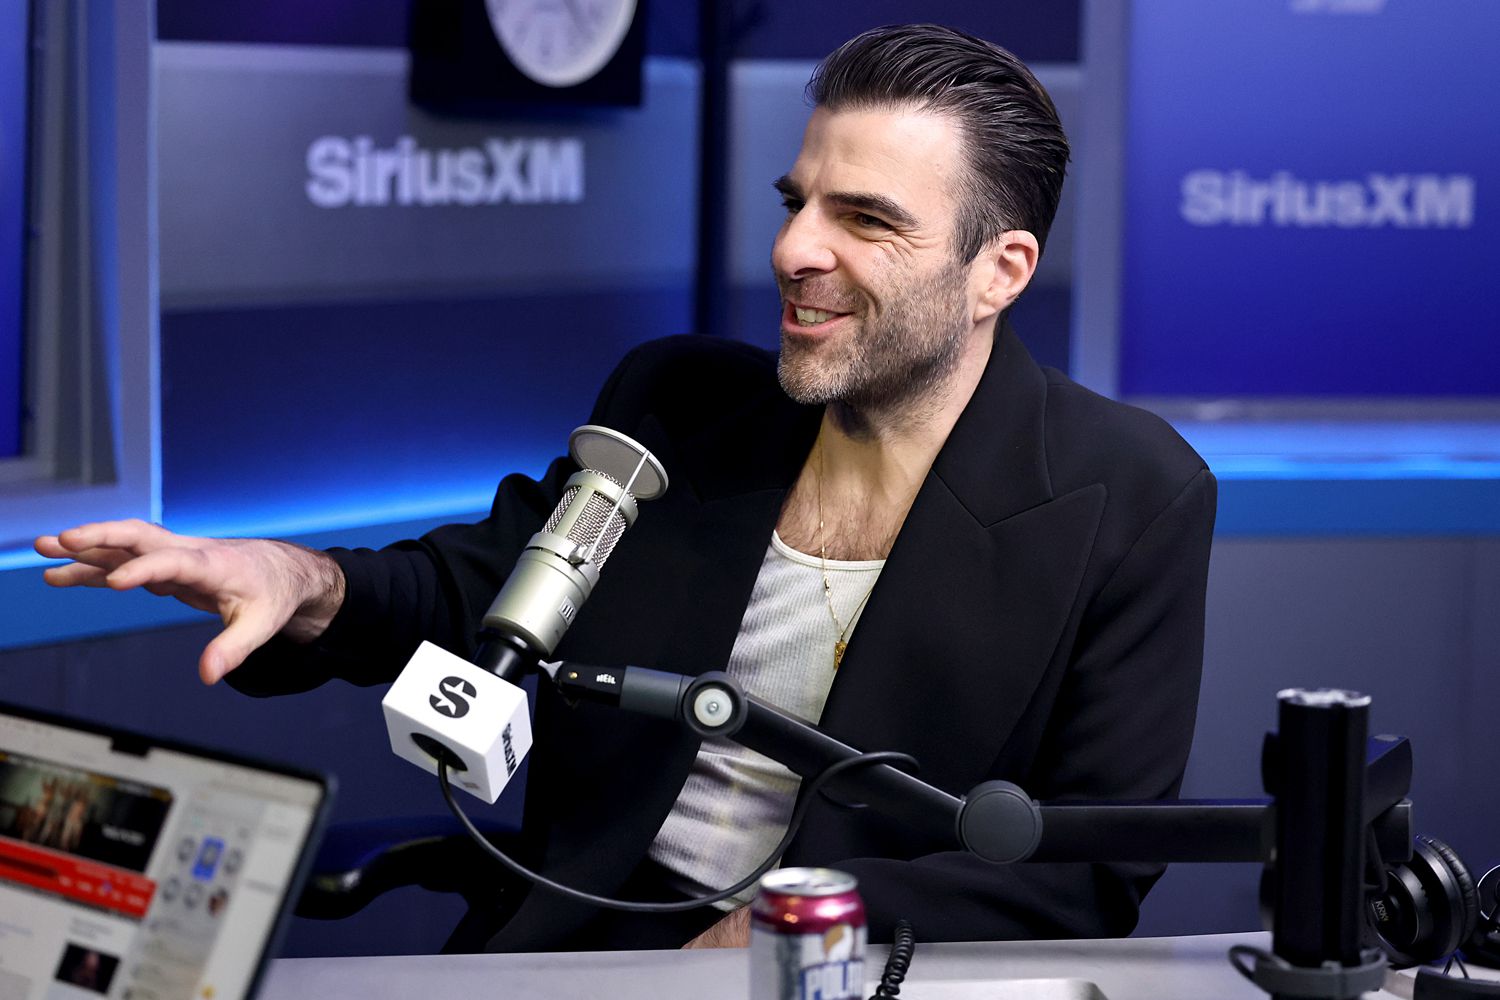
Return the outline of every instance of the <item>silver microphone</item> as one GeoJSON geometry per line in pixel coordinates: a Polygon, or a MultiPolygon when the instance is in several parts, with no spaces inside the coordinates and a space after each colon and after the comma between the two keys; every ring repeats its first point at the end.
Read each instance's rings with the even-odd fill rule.
{"type": "Polygon", "coordinates": [[[455,784],[486,801],[495,802],[533,745],[526,692],[519,685],[521,664],[549,656],[597,582],[600,569],[638,513],[637,501],[658,498],[667,488],[666,472],[648,450],[625,435],[604,427],[584,425],[570,435],[570,453],[581,469],[568,479],[563,498],[541,531],[533,535],[484,619],[484,628],[502,638],[482,644],[477,665],[429,643],[423,643],[381,701],[393,752],[432,773],[441,759],[453,770],[455,784]]]}
{"type": "Polygon", "coordinates": [[[533,657],[549,658],[598,581],[600,571],[629,526],[636,522],[639,501],[655,499],[666,491],[669,479],[661,464],[644,446],[618,431],[595,425],[584,425],[570,435],[570,454],[581,469],[568,479],[562,499],[542,529],[531,537],[513,570],[484,617],[483,627],[521,642],[533,657]]]}

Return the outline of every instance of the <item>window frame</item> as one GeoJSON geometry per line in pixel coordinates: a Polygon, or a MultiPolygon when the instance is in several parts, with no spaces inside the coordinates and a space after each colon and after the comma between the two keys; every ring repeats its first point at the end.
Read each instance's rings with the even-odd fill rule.
{"type": "Polygon", "coordinates": [[[160,520],[160,494],[155,165],[153,74],[154,3],[42,3],[31,5],[30,136],[24,330],[26,415],[23,419],[23,455],[0,461],[0,555],[26,551],[32,537],[79,523],[123,516],[160,520]]]}

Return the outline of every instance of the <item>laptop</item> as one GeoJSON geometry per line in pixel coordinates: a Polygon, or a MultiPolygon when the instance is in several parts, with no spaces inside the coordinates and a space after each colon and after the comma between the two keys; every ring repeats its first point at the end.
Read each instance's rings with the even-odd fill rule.
{"type": "Polygon", "coordinates": [[[236,1000],[252,997],[305,876],[329,809],[332,789],[325,776],[0,704],[0,996],[10,1000],[236,1000]]]}

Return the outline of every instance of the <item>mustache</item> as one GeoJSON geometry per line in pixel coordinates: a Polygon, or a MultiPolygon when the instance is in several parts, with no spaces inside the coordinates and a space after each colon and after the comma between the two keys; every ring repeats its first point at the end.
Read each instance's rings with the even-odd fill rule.
{"type": "Polygon", "coordinates": [[[857,294],[841,285],[837,280],[824,276],[801,279],[791,279],[778,274],[776,278],[780,294],[783,302],[793,298],[815,304],[819,307],[833,312],[850,313],[857,311],[861,303],[857,294]]]}

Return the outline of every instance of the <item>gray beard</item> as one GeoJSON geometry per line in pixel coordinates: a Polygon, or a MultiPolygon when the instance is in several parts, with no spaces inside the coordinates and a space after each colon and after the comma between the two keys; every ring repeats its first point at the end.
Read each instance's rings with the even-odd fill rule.
{"type": "Polygon", "coordinates": [[[922,295],[905,288],[891,298],[885,311],[876,321],[866,318],[854,339],[840,345],[836,355],[806,350],[783,335],[777,376],[784,391],[796,402],[813,405],[837,403],[871,418],[894,416],[935,405],[959,362],[971,327],[964,298],[962,269],[952,267],[927,281],[922,295]]]}

